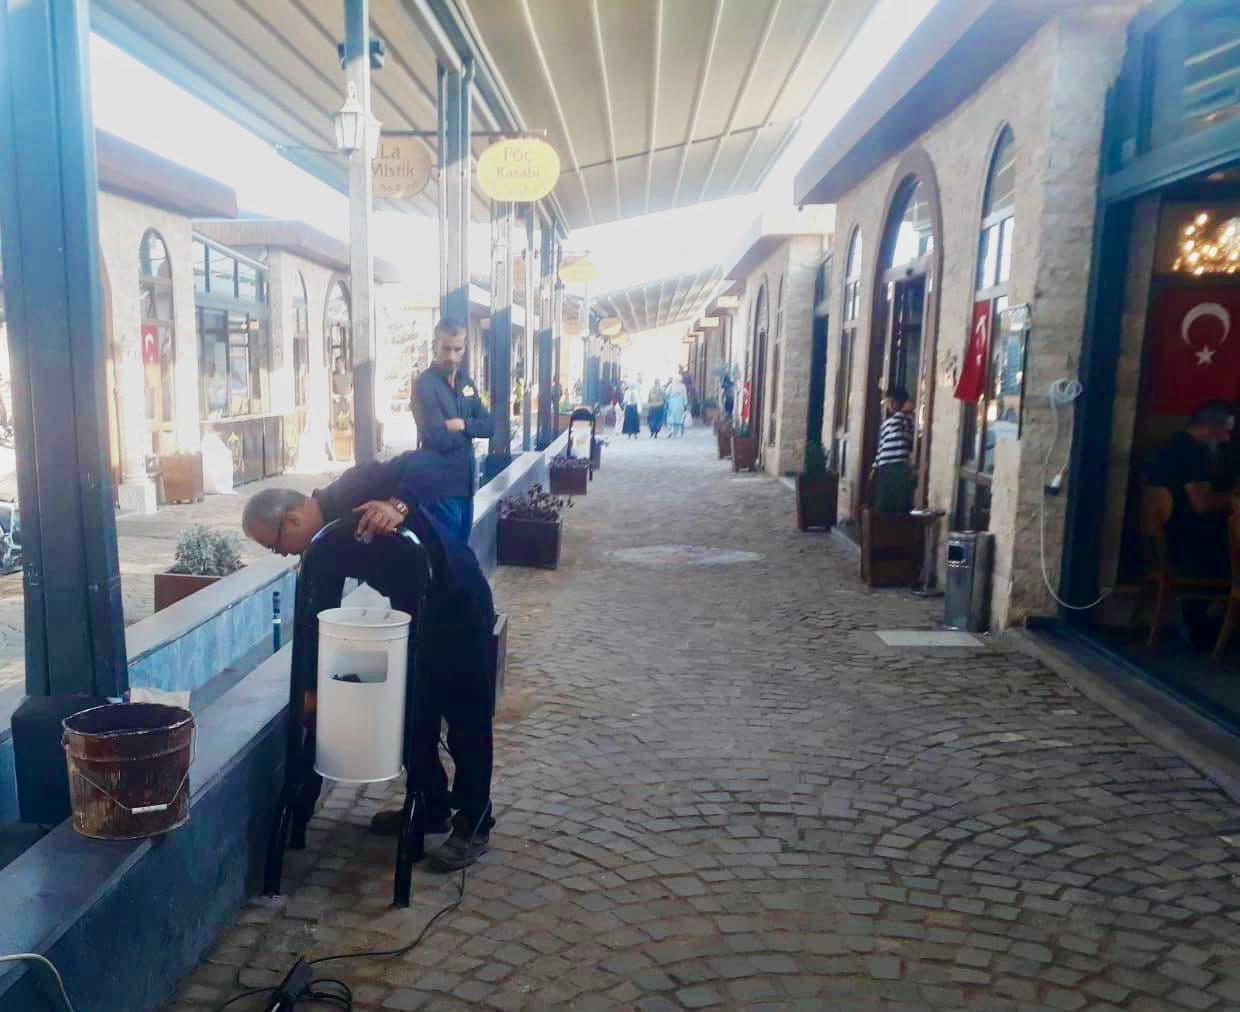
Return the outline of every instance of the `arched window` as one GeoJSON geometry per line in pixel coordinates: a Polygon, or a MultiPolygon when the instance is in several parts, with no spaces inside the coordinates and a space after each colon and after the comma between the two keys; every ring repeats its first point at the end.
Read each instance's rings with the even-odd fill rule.
{"type": "Polygon", "coordinates": [[[325,346],[326,364],[330,370],[335,370],[337,358],[343,359],[346,367],[352,369],[351,304],[349,291],[343,281],[337,281],[332,286],[329,292],[325,318],[325,346]]]}
{"type": "Polygon", "coordinates": [[[850,236],[846,258],[834,406],[832,460],[838,474],[845,475],[849,457],[853,356],[859,315],[863,254],[863,245],[860,227],[855,225],[850,236]]]}
{"type": "Polygon", "coordinates": [[[976,401],[964,405],[955,523],[961,528],[985,530],[989,524],[996,441],[1008,422],[1007,398],[1018,400],[1019,388],[1007,391],[1007,385],[1020,382],[1006,366],[1006,347],[995,324],[1008,305],[1008,291],[1015,231],[1015,178],[1016,142],[1011,128],[1003,127],[991,155],[982,206],[974,304],[962,371],[967,380],[971,370],[982,370],[973,374],[979,394],[976,401]],[[980,360],[971,364],[966,359],[980,353],[980,360]]]}
{"type": "Polygon", "coordinates": [[[912,175],[904,184],[893,205],[890,220],[898,222],[891,242],[887,268],[893,269],[912,264],[933,251],[935,243],[929,200],[921,180],[912,175]]]}
{"type": "Polygon", "coordinates": [[[295,407],[304,408],[308,402],[309,342],[309,324],[308,301],[304,277],[299,270],[296,275],[293,287],[293,366],[295,393],[295,407]]]}
{"type": "Polygon", "coordinates": [[[335,281],[330,288],[325,317],[325,327],[326,363],[329,370],[329,391],[330,395],[332,428],[343,431],[352,430],[352,365],[351,305],[349,292],[343,281],[335,281]]]}
{"type": "Polygon", "coordinates": [[[141,342],[145,381],[145,415],[151,438],[149,452],[172,452],[173,444],[175,348],[174,300],[170,261],[166,245],[157,231],[150,229],[142,236],[139,253],[139,288],[141,319],[141,342]]]}

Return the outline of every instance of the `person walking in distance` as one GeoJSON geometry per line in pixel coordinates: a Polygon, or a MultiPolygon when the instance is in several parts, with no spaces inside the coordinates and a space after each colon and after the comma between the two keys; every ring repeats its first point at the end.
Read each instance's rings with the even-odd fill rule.
{"type": "Polygon", "coordinates": [[[880,430],[879,443],[871,474],[874,491],[874,508],[878,513],[907,513],[912,510],[914,489],[910,460],[914,444],[914,425],[911,400],[907,391],[902,387],[893,387],[887,394],[884,401],[887,417],[880,430]]]}
{"type": "Polygon", "coordinates": [[[413,386],[411,405],[417,426],[419,447],[431,451],[437,459],[431,496],[422,498],[421,507],[467,544],[472,530],[473,498],[476,486],[476,467],[472,440],[492,437],[495,428],[492,416],[483,404],[472,380],[461,368],[466,342],[465,326],[458,321],[445,317],[435,326],[432,364],[418,376],[413,386]]]}
{"type": "Polygon", "coordinates": [[[659,380],[655,379],[652,383],[647,400],[647,421],[650,438],[657,438],[664,424],[666,406],[664,390],[659,380]]]}

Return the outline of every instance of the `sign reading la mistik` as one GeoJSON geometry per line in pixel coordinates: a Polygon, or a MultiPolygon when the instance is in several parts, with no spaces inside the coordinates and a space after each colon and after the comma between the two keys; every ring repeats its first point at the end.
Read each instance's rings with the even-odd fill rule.
{"type": "Polygon", "coordinates": [[[390,199],[397,200],[415,197],[424,190],[431,176],[432,167],[430,157],[423,143],[412,137],[381,137],[378,149],[372,161],[373,195],[375,199],[390,199]]]}
{"type": "Polygon", "coordinates": [[[560,160],[554,148],[543,139],[531,137],[502,138],[488,147],[480,156],[477,167],[477,179],[484,193],[495,200],[510,202],[533,202],[545,197],[555,186],[560,174],[560,160]]]}

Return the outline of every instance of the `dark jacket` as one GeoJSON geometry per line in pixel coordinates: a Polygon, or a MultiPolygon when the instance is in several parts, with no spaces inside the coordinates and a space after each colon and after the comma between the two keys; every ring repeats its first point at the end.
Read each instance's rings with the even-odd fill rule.
{"type": "Polygon", "coordinates": [[[430,476],[435,488],[428,494],[438,496],[472,496],[475,490],[475,470],[473,438],[490,438],[494,433],[494,419],[483,405],[472,380],[459,370],[454,388],[439,367],[432,365],[418,376],[413,387],[411,406],[418,429],[419,447],[434,454],[439,460],[438,467],[431,467],[430,476]],[[445,427],[449,418],[462,418],[466,424],[465,432],[451,432],[445,427]]]}
{"type": "MultiPolygon", "coordinates": [[[[427,495],[428,475],[439,464],[427,450],[404,453],[389,461],[363,463],[344,472],[326,488],[314,492],[327,523],[339,519],[351,524],[355,519],[354,508],[370,500],[402,499],[411,508],[405,524],[427,548],[433,573],[426,597],[420,660],[431,669],[448,675],[461,668],[481,670],[486,664],[494,615],[491,591],[473,550],[417,507],[418,498],[427,495]]],[[[398,567],[388,566],[372,545],[356,545],[350,537],[332,551],[337,578],[353,577],[362,580],[402,608],[409,590],[398,567]]]]}

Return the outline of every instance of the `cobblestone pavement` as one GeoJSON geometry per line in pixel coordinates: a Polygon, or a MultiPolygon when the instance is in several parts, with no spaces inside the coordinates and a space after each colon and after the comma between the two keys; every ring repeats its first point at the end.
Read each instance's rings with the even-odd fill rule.
{"type": "MultiPolygon", "coordinates": [[[[1216,1010],[1240,1008],[1240,860],[1223,839],[1240,809],[1191,766],[1161,749],[1002,641],[969,652],[885,648],[873,631],[931,626],[939,606],[893,592],[868,593],[858,584],[855,556],[831,537],[794,531],[792,492],[775,480],[729,474],[700,430],[679,443],[612,440],[596,482],[569,515],[559,571],[503,570],[496,595],[511,617],[509,687],[498,732],[497,827],[489,856],[470,874],[465,902],[405,958],[334,963],[365,1009],[745,1009],[1216,1010]],[[616,557],[619,550],[662,545],[739,550],[761,556],[719,564],[702,551],[616,557]]],[[[413,910],[389,909],[393,846],[364,832],[369,817],[393,792],[336,788],[315,821],[311,848],[296,857],[286,906],[251,905],[179,994],[176,1010],[213,1008],[239,988],[277,981],[295,956],[389,947],[411,939],[453,890],[453,883],[419,872],[413,910]]]]}

